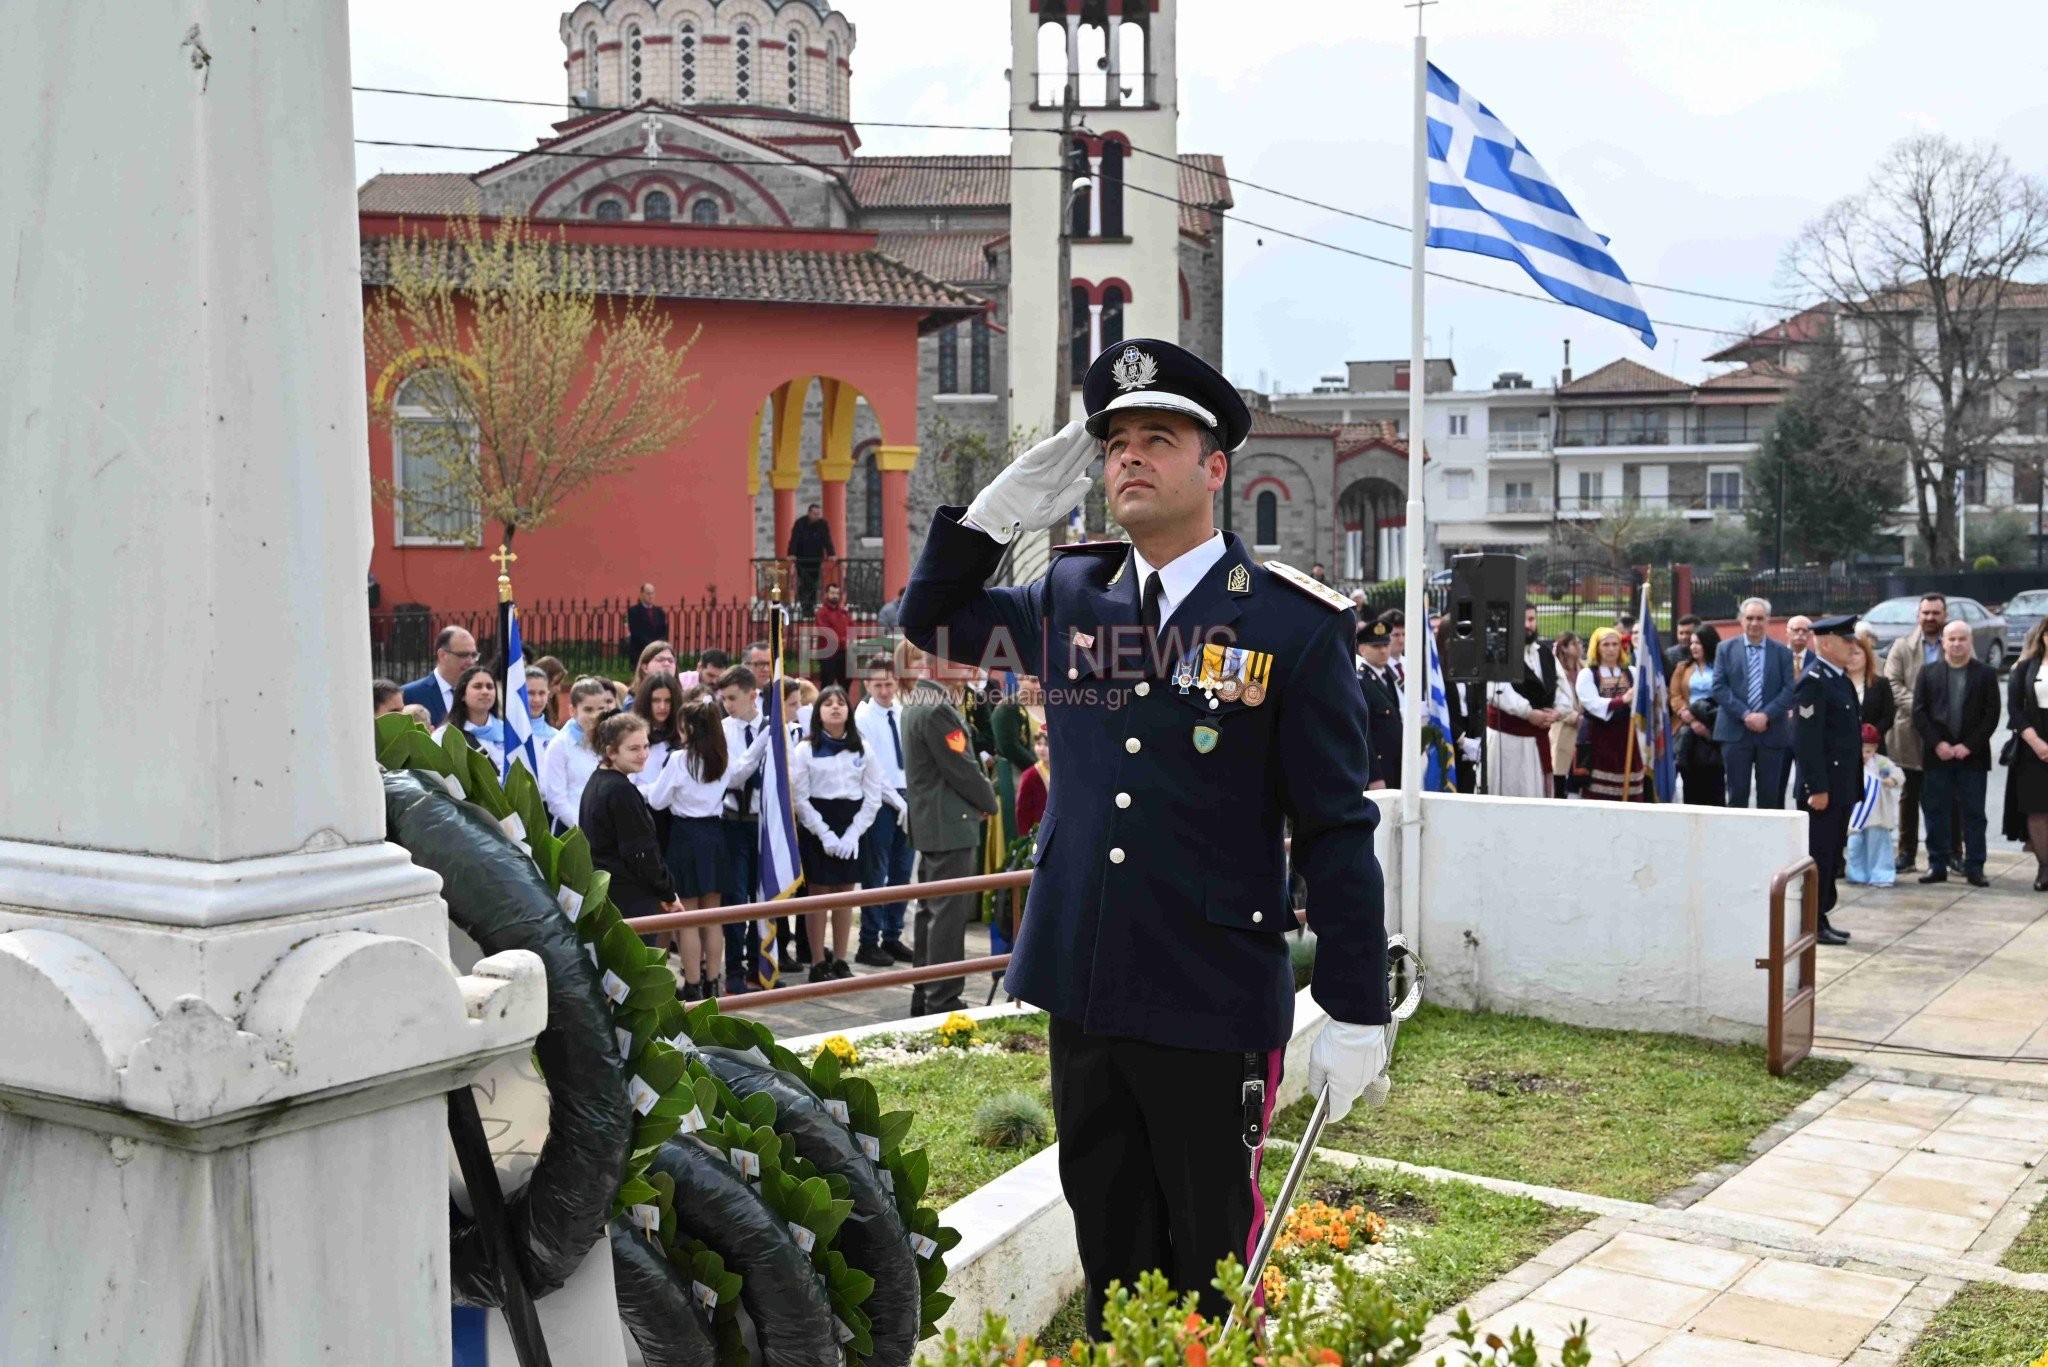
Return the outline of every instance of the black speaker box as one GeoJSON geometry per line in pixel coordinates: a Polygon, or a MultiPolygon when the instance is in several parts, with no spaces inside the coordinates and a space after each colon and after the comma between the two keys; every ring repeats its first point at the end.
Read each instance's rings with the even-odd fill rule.
{"type": "Polygon", "coordinates": [[[1522,678],[1527,562],[1522,556],[1490,553],[1455,556],[1451,562],[1452,577],[1442,649],[1444,676],[1452,682],[1517,682],[1522,678]]]}

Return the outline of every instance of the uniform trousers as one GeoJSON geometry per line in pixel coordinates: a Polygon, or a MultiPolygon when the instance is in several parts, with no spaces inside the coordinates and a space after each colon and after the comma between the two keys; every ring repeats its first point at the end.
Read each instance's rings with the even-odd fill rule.
{"type": "Polygon", "coordinates": [[[1809,852],[1819,871],[1819,912],[1824,916],[1836,906],[1838,894],[1837,881],[1842,869],[1849,833],[1848,829],[1853,803],[1832,799],[1824,812],[1807,809],[1809,824],[1809,852]]]}
{"type": "MultiPolygon", "coordinates": [[[[862,839],[863,888],[905,885],[911,880],[914,854],[904,821],[893,807],[885,803],[877,812],[874,821],[862,839]]],[[[859,949],[874,950],[884,941],[901,941],[906,908],[903,901],[867,905],[860,910],[859,949]]]]}
{"type": "MultiPolygon", "coordinates": [[[[963,960],[965,925],[978,906],[979,894],[973,892],[920,900],[914,923],[913,965],[919,967],[963,960]]],[[[979,869],[983,851],[978,846],[959,850],[921,852],[918,881],[929,882],[973,876],[979,869]]],[[[924,982],[913,994],[913,1008],[929,1012],[964,1009],[965,976],[924,982]]]]}
{"type": "MultiPolygon", "coordinates": [[[[758,895],[759,820],[728,818],[721,821],[726,847],[724,905],[737,906],[755,901],[758,895]]],[[[729,983],[743,983],[753,977],[760,945],[760,923],[756,922],[726,924],[722,928],[724,944],[724,971],[729,983]]]]}
{"type": "MultiPolygon", "coordinates": [[[[1246,1054],[1178,1048],[1088,1032],[1078,1023],[1054,1015],[1049,1022],[1051,1080],[1063,1192],[1072,1211],[1086,1283],[1086,1321],[1090,1335],[1100,1336],[1107,1287],[1113,1280],[1133,1289],[1141,1273],[1157,1270],[1167,1275],[1177,1293],[1197,1292],[1204,1315],[1221,1318],[1228,1304],[1212,1284],[1218,1261],[1230,1255],[1247,1264],[1266,1214],[1257,1181],[1260,1152],[1245,1147],[1246,1054]]],[[[1267,1131],[1285,1051],[1252,1056],[1265,1075],[1259,1134],[1267,1131]]]]}

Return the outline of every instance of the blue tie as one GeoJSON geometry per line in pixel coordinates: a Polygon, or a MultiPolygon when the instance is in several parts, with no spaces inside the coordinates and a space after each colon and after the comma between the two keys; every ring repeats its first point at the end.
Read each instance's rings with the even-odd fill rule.
{"type": "MultiPolygon", "coordinates": [[[[741,817],[745,817],[756,814],[757,797],[762,787],[762,779],[759,767],[747,782],[739,803],[741,817]]],[[[745,723],[744,732],[746,745],[750,750],[755,737],[754,723],[745,723]]]]}
{"type": "Polygon", "coordinates": [[[1747,688],[1749,706],[1752,712],[1761,711],[1763,696],[1763,675],[1764,653],[1766,647],[1754,644],[1750,644],[1749,649],[1747,688]]]}
{"type": "Polygon", "coordinates": [[[895,758],[899,773],[903,771],[904,761],[896,715],[892,709],[887,712],[894,748],[895,758]]]}

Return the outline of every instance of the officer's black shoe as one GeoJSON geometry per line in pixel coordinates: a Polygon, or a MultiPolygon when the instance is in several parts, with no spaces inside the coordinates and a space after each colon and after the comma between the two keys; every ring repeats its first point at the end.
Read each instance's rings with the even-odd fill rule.
{"type": "Polygon", "coordinates": [[[1966,872],[1966,880],[1971,886],[1981,888],[1990,886],[1990,880],[1980,871],[1966,872]]]}
{"type": "Polygon", "coordinates": [[[855,962],[864,966],[886,968],[892,967],[896,961],[887,951],[878,946],[860,948],[854,957],[855,962]]]}
{"type": "Polygon", "coordinates": [[[1947,879],[1947,873],[1945,869],[1935,868],[1920,876],[1916,881],[1921,884],[1932,884],[1945,883],[1947,879]]]}
{"type": "Polygon", "coordinates": [[[1900,858],[1895,863],[1895,873],[1906,873],[1916,871],[1918,862],[1911,858],[1900,858]]]}
{"type": "Polygon", "coordinates": [[[1851,938],[1849,934],[1833,927],[1828,917],[1824,913],[1820,919],[1817,937],[1819,944],[1837,946],[1848,943],[1851,938]]]}
{"type": "Polygon", "coordinates": [[[903,963],[914,963],[914,954],[911,948],[903,943],[900,939],[893,939],[882,942],[881,947],[893,961],[903,963]]]}
{"type": "Polygon", "coordinates": [[[2044,872],[2036,876],[2033,885],[2034,890],[2039,891],[2048,891],[2048,872],[2044,872]]]}

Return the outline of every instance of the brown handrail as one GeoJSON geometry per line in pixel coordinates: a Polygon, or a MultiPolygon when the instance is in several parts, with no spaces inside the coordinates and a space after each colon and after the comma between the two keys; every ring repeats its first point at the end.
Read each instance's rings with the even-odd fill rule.
{"type": "Polygon", "coordinates": [[[1769,955],[1755,959],[1756,968],[1768,971],[1767,1066],[1773,1076],[1783,1076],[1809,1055],[1813,1045],[1816,1013],[1819,873],[1814,860],[1807,855],[1777,871],[1769,888],[1769,955]],[[1788,944],[1785,940],[1786,892],[1793,878],[1803,880],[1799,935],[1788,944]],[[1797,960],[1796,986],[1789,997],[1786,991],[1786,967],[1797,960]]]}
{"type": "Polygon", "coordinates": [[[773,1007],[794,1002],[968,976],[985,972],[1002,972],[1010,961],[1011,955],[1003,954],[967,960],[888,971],[828,981],[719,997],[719,1009],[726,1014],[773,1007]]]}
{"type": "Polygon", "coordinates": [[[641,934],[665,930],[729,924],[843,908],[1028,886],[1035,871],[1029,868],[1002,873],[816,895],[625,919],[624,925],[641,934]]]}

